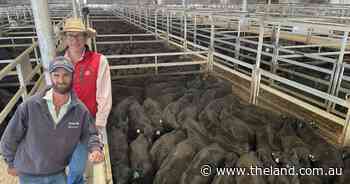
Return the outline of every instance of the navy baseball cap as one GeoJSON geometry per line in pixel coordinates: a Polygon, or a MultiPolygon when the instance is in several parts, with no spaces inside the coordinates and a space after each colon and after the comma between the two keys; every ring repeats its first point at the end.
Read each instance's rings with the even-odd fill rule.
{"type": "Polygon", "coordinates": [[[52,73],[55,69],[59,68],[63,68],[67,70],[69,72],[73,73],[74,69],[74,67],[72,63],[66,58],[62,56],[60,56],[55,58],[50,62],[49,67],[49,73],[52,73]]]}

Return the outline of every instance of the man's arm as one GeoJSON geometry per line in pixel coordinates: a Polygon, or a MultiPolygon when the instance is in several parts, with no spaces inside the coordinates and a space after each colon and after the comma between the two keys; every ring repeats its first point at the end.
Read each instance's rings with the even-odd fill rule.
{"type": "Polygon", "coordinates": [[[94,123],[92,118],[89,112],[87,111],[84,115],[83,129],[82,132],[81,138],[81,142],[88,145],[88,148],[90,152],[95,151],[93,150],[102,151],[103,147],[103,143],[102,143],[100,138],[99,133],[95,124],[94,123]]]}
{"type": "Polygon", "coordinates": [[[110,68],[107,60],[105,56],[101,55],[98,74],[97,79],[97,87],[96,96],[97,106],[96,121],[96,125],[100,128],[106,127],[107,121],[108,116],[111,110],[112,104],[112,92],[111,83],[110,68]]]}
{"type": "Polygon", "coordinates": [[[83,143],[87,143],[90,154],[89,155],[89,160],[92,162],[98,162],[102,161],[104,157],[103,154],[103,144],[99,136],[99,133],[95,125],[89,112],[87,111],[84,116],[83,128],[82,132],[81,141],[83,143]]]}
{"type": "Polygon", "coordinates": [[[27,123],[26,117],[27,119],[24,103],[20,104],[22,105],[19,105],[14,115],[11,119],[7,127],[6,128],[1,140],[0,146],[0,150],[3,157],[9,168],[14,168],[14,163],[15,156],[17,149],[18,146],[22,140],[26,132],[27,127],[26,123],[27,123]]]}

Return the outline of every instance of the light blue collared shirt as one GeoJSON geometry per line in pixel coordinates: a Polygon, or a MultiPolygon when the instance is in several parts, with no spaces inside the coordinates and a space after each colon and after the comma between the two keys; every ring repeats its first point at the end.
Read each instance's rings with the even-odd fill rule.
{"type": "Polygon", "coordinates": [[[46,100],[48,107],[50,113],[55,123],[58,124],[58,123],[67,112],[69,104],[70,104],[71,100],[71,96],[69,94],[69,98],[67,102],[61,106],[61,107],[58,114],[56,113],[54,104],[53,103],[53,89],[51,88],[52,89],[48,90],[43,98],[46,99],[46,100]]]}

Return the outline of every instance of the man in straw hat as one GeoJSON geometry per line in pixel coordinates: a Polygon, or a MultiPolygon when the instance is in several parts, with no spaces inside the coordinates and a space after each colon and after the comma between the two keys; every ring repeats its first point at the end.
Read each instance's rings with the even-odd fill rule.
{"type": "Polygon", "coordinates": [[[90,153],[89,160],[93,162],[98,162],[103,160],[102,145],[98,136],[98,132],[95,126],[91,115],[87,109],[72,91],[72,86],[74,67],[65,57],[57,57],[49,64],[49,70],[52,86],[42,92],[35,95],[29,98],[19,106],[8,124],[1,140],[1,152],[5,161],[8,165],[8,173],[13,176],[19,176],[19,180],[20,184],[65,184],[66,180],[65,169],[76,147],[80,142],[84,144],[88,145],[90,153]]]}
{"type": "MultiPolygon", "coordinates": [[[[84,25],[81,19],[77,18],[70,18],[65,21],[62,33],[63,41],[66,47],[64,51],[61,55],[63,55],[67,58],[74,64],[75,70],[73,82],[73,88],[78,97],[86,106],[95,120],[95,123],[99,130],[104,130],[107,123],[107,119],[111,109],[112,103],[112,96],[110,72],[108,62],[105,56],[96,52],[90,51],[87,42],[88,38],[94,37],[97,34],[95,30],[84,25]]],[[[87,156],[87,146],[83,144],[79,144],[76,149],[69,164],[68,184],[81,184],[84,182],[83,176],[86,164],[87,156]]]]}

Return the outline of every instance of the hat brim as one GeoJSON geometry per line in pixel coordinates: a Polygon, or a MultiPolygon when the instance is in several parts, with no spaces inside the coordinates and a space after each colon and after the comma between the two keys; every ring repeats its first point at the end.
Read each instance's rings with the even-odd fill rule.
{"type": "Polygon", "coordinates": [[[67,32],[77,32],[86,33],[87,35],[87,37],[91,38],[96,36],[96,32],[95,30],[91,28],[87,28],[86,30],[79,29],[69,28],[70,29],[65,29],[60,32],[60,35],[63,36],[65,36],[63,35],[67,32]]]}
{"type": "Polygon", "coordinates": [[[57,69],[58,68],[62,68],[71,73],[73,73],[74,70],[72,68],[65,66],[61,65],[57,65],[59,66],[55,66],[51,68],[53,69],[49,70],[49,73],[51,73],[57,69]]]}

